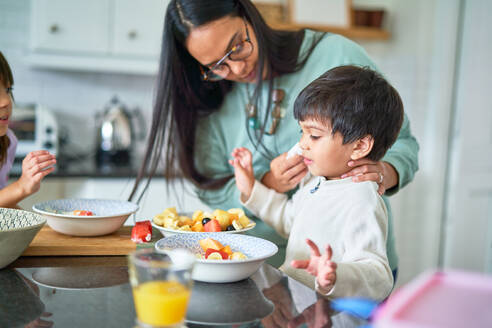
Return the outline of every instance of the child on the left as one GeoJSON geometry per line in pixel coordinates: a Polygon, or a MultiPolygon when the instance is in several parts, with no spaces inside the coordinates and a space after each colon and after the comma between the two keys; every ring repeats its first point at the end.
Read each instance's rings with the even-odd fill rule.
{"type": "Polygon", "coordinates": [[[15,153],[17,145],[17,139],[14,134],[8,127],[12,112],[13,100],[13,96],[12,92],[14,83],[12,71],[5,57],[0,50],[0,207],[8,207],[13,208],[18,207],[18,202],[38,191],[43,178],[54,170],[54,166],[56,163],[56,157],[52,154],[45,150],[39,150],[31,152],[23,159],[22,166],[22,173],[19,179],[10,184],[7,183],[9,172],[15,158],[15,153]]]}

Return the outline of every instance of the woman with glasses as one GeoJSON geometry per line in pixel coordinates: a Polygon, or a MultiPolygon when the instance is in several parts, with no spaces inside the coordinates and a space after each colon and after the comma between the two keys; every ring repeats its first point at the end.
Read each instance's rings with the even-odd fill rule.
{"type": "MultiPolygon", "coordinates": [[[[165,174],[168,178],[181,175],[193,182],[201,200],[213,208],[226,209],[240,207],[239,194],[234,185],[233,169],[228,162],[232,150],[237,147],[245,147],[254,150],[254,169],[257,179],[267,186],[280,192],[292,193],[307,172],[302,156],[287,157],[286,152],[299,140],[299,127],[292,114],[294,99],[303,88],[326,71],[334,67],[347,64],[376,67],[362,48],[341,36],[309,30],[291,31],[272,30],[265,22],[250,0],[171,0],[166,12],[156,98],[150,135],[143,163],[130,198],[134,198],[142,178],[153,175],[164,151],[165,174]]],[[[381,162],[364,160],[347,163],[354,168],[349,174],[357,181],[372,180],[378,182],[380,193],[392,194],[411,181],[417,169],[418,144],[410,132],[409,123],[406,118],[398,139],[381,162]]],[[[255,229],[251,230],[251,234],[271,240],[279,246],[280,252],[269,262],[277,266],[282,264],[286,241],[258,219],[255,229]]],[[[390,215],[388,243],[388,256],[392,269],[396,269],[397,263],[390,215]]],[[[317,218],[305,218],[307,223],[317,218]]]]}

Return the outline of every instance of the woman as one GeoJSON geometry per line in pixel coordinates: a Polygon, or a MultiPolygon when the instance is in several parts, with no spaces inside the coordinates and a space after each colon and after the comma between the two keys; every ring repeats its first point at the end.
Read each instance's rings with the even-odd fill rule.
{"type": "MultiPolygon", "coordinates": [[[[302,157],[296,156],[286,159],[286,153],[298,140],[299,127],[292,114],[293,103],[298,93],[308,84],[330,68],[348,64],[375,67],[362,48],[341,36],[305,30],[293,32],[271,30],[250,0],[171,0],[166,13],[156,99],[149,141],[143,163],[130,198],[134,197],[140,182],[147,172],[152,176],[165,148],[165,175],[169,178],[180,174],[194,183],[200,198],[211,207],[224,209],[239,207],[239,194],[234,186],[233,171],[227,160],[235,147],[255,148],[253,166],[257,178],[267,186],[281,192],[292,192],[307,172],[302,157]]],[[[406,117],[399,138],[380,163],[364,160],[348,163],[355,168],[348,173],[357,181],[373,180],[379,183],[381,193],[392,194],[409,182],[417,169],[418,144],[410,132],[409,123],[406,117]]],[[[252,234],[275,242],[281,251],[269,262],[277,266],[282,263],[286,241],[259,220],[252,234]]],[[[398,266],[390,218],[388,242],[388,256],[393,271],[398,266]]]]}

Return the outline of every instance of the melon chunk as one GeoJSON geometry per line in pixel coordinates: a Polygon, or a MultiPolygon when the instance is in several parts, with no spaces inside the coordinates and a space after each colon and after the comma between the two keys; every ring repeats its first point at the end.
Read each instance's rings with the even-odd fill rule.
{"type": "Polygon", "coordinates": [[[224,246],[218,241],[211,238],[207,238],[199,240],[199,243],[202,249],[205,251],[208,249],[214,249],[218,251],[222,249],[224,246]]]}

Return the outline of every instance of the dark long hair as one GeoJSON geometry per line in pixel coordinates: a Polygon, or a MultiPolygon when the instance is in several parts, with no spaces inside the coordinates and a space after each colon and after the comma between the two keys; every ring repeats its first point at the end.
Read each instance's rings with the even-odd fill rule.
{"type": "MultiPolygon", "coordinates": [[[[13,76],[11,69],[6,59],[0,50],[0,80],[5,87],[12,87],[14,83],[13,76]]],[[[5,162],[7,157],[7,153],[9,145],[10,145],[10,141],[7,135],[5,135],[0,137],[0,168],[5,162]]]]}
{"type": "MultiPolygon", "coordinates": [[[[171,0],[166,12],[159,71],[157,81],[157,90],[149,139],[143,161],[129,199],[134,197],[142,179],[148,176],[147,187],[158,166],[164,147],[164,174],[166,178],[181,176],[192,181],[200,189],[217,189],[223,186],[232,176],[216,179],[203,175],[196,169],[193,157],[195,149],[195,133],[198,120],[218,110],[227,94],[232,88],[233,82],[226,80],[215,82],[206,82],[201,79],[199,62],[190,55],[184,45],[186,40],[192,29],[223,17],[242,17],[247,20],[254,30],[258,45],[258,79],[252,101],[255,105],[259,102],[259,92],[263,83],[268,83],[270,91],[273,89],[273,77],[294,72],[302,68],[312,50],[320,39],[321,35],[314,42],[304,58],[298,58],[304,35],[304,30],[291,32],[271,29],[250,0],[171,0]],[[267,72],[265,82],[260,78],[267,72]]],[[[270,154],[262,142],[264,132],[262,129],[258,135],[249,135],[253,143],[265,153],[270,154]]],[[[269,93],[267,112],[264,117],[265,123],[271,107],[271,92],[269,93]]]]}

